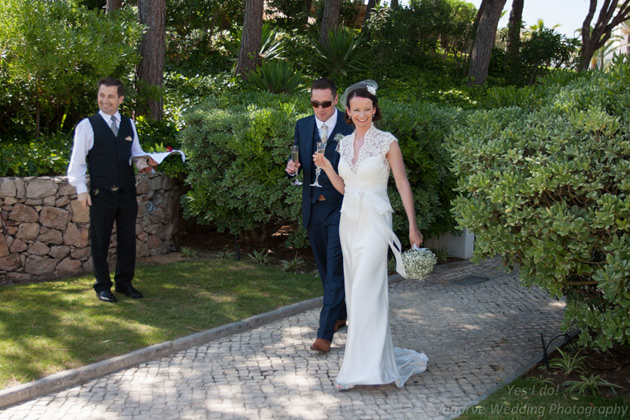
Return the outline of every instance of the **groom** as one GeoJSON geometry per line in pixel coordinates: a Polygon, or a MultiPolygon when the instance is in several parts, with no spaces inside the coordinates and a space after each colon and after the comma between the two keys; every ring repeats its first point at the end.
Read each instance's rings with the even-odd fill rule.
{"type": "Polygon", "coordinates": [[[313,82],[311,88],[311,104],[314,111],[314,115],[298,120],[295,127],[294,144],[299,146],[299,162],[289,161],[285,170],[289,175],[296,176],[299,169],[303,169],[302,202],[303,225],[307,230],[323,287],[323,305],[320,315],[320,323],[316,340],[311,346],[311,350],[322,352],[329,352],[334,332],[346,325],[346,313],[342,255],[339,233],[340,210],[343,196],[334,188],[325,173],[321,171],[318,180],[321,187],[310,186],[315,180],[317,171],[311,156],[316,152],[316,142],[327,138],[325,155],[337,171],[340,155],[336,150],[337,144],[335,138],[338,134],[347,135],[352,133],[353,127],[347,124],[343,115],[336,108],[338,101],[336,85],[332,80],[323,78],[313,82]]]}

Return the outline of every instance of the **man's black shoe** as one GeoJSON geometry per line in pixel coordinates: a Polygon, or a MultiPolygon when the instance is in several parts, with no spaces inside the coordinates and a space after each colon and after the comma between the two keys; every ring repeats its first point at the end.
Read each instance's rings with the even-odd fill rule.
{"type": "Polygon", "coordinates": [[[113,295],[111,291],[107,290],[97,292],[97,296],[99,300],[109,303],[117,303],[117,298],[113,295]]]}
{"type": "Polygon", "coordinates": [[[143,298],[143,294],[132,286],[128,286],[127,288],[117,288],[114,290],[118,293],[121,293],[133,299],[138,299],[143,298]]]}

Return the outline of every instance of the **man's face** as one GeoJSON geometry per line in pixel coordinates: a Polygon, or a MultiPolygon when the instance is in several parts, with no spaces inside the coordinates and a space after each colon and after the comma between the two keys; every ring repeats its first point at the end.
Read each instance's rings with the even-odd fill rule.
{"type": "Polygon", "coordinates": [[[99,109],[108,115],[114,115],[118,111],[119,105],[123,102],[124,96],[118,96],[118,90],[116,86],[112,86],[100,85],[98,92],[98,103],[99,109]]]}
{"type": "Polygon", "coordinates": [[[333,115],[335,111],[335,107],[338,101],[338,97],[333,95],[332,91],[329,89],[315,89],[311,91],[311,101],[313,108],[314,113],[317,118],[321,121],[326,122],[333,115]]]}

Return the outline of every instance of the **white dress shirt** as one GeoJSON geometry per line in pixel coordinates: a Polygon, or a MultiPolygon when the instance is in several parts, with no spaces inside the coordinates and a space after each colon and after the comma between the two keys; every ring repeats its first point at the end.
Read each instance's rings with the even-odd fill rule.
{"type": "Polygon", "coordinates": [[[322,126],[325,124],[327,127],[327,136],[328,134],[327,142],[336,125],[338,116],[338,111],[336,108],[334,113],[328,120],[324,122],[320,121],[316,116],[315,118],[316,124],[321,138],[323,133],[322,126]]]}
{"type": "MultiPolygon", "coordinates": [[[[86,158],[88,153],[94,145],[94,132],[88,117],[79,122],[75,130],[73,150],[68,168],[68,180],[71,185],[76,187],[78,195],[88,191],[86,179],[87,167],[87,163],[86,158]]],[[[144,154],[139,142],[136,128],[133,120],[130,119],[132,128],[134,134],[132,143],[131,154],[144,154]]],[[[112,117],[99,110],[99,113],[109,127],[110,126],[112,117]]],[[[138,169],[144,169],[147,165],[144,160],[140,159],[135,161],[138,169]]],[[[116,118],[116,124],[119,129],[121,118],[119,111],[114,115],[116,118]]]]}

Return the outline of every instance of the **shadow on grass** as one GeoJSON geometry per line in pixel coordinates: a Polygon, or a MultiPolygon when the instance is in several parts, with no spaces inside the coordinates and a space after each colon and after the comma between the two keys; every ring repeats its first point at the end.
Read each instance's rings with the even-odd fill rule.
{"type": "Polygon", "coordinates": [[[236,321],[294,303],[322,295],[320,280],[310,275],[283,272],[277,268],[230,260],[209,260],[205,261],[188,261],[165,265],[142,266],[137,268],[134,285],[144,293],[145,299],[133,300],[118,294],[119,304],[107,304],[97,299],[92,288],[93,278],[89,276],[66,280],[0,288],[0,388],[12,386],[70,368],[75,368],[151,345],[236,321]]]}

